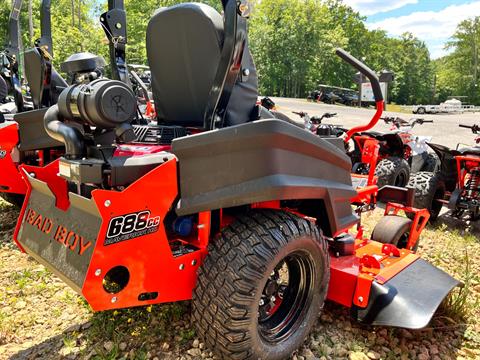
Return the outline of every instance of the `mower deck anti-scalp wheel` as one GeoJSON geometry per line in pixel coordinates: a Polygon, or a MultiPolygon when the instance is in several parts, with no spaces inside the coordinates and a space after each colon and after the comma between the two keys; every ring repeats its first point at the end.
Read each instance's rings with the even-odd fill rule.
{"type": "Polygon", "coordinates": [[[407,187],[415,189],[414,207],[420,209],[427,209],[430,213],[430,221],[435,221],[438,217],[443,206],[443,204],[438,200],[443,200],[446,192],[446,188],[445,183],[440,173],[435,174],[430,172],[420,172],[415,174],[412,177],[407,187]]]}
{"type": "Polygon", "coordinates": [[[398,157],[389,157],[379,162],[377,166],[375,171],[375,175],[378,179],[378,187],[381,188],[384,186],[388,185],[401,187],[405,187],[408,183],[410,176],[410,168],[406,160],[398,157]]]}
{"type": "MultiPolygon", "coordinates": [[[[411,226],[413,221],[410,219],[405,217],[393,215],[389,215],[383,217],[376,225],[372,234],[372,240],[386,244],[392,244],[401,249],[407,248],[408,240],[410,233],[411,226]]],[[[416,252],[419,245],[419,240],[411,250],[416,252]]]]}
{"type": "Polygon", "coordinates": [[[0,193],[0,197],[7,202],[19,208],[21,208],[23,204],[24,198],[25,198],[24,195],[8,193],[0,193]]]}
{"type": "Polygon", "coordinates": [[[209,254],[199,271],[197,285],[193,297],[193,319],[199,334],[210,348],[222,359],[252,359],[275,360],[286,359],[302,344],[314,324],[325,301],[329,279],[329,258],[326,241],[316,226],[309,221],[286,212],[269,210],[259,210],[240,217],[231,225],[210,245],[209,254]]]}

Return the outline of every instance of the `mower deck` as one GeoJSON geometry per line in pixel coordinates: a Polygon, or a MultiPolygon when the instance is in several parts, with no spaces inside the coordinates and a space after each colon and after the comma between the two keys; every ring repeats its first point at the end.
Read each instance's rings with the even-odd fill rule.
{"type": "Polygon", "coordinates": [[[390,326],[414,329],[419,329],[427,326],[436,310],[442,301],[450,292],[454,288],[460,284],[457,280],[420,258],[420,256],[407,250],[400,250],[393,246],[365,240],[357,240],[355,255],[337,257],[331,252],[331,277],[328,295],[328,299],[352,309],[352,317],[361,322],[373,325],[390,326]],[[412,290],[412,284],[417,285],[412,290]]]}

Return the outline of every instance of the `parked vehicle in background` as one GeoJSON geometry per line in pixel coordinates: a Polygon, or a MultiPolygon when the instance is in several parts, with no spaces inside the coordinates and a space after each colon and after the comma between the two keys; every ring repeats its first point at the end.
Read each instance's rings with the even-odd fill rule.
{"type": "Polygon", "coordinates": [[[450,113],[454,113],[473,112],[480,111],[480,107],[477,107],[473,105],[467,105],[463,104],[460,100],[455,99],[451,99],[439,105],[413,105],[412,110],[413,114],[429,114],[450,113]]]}
{"type": "Polygon", "coordinates": [[[354,90],[350,89],[337,87],[333,86],[323,85],[319,85],[318,89],[314,90],[310,92],[307,98],[308,101],[322,102],[328,104],[334,104],[339,103],[348,106],[354,106],[358,104],[359,98],[358,92],[354,90]]]}
{"type": "Polygon", "coordinates": [[[340,99],[338,102],[347,106],[354,106],[358,105],[359,99],[358,93],[353,91],[351,92],[343,92],[339,94],[340,98],[340,99]]]}
{"type": "MultiPolygon", "coordinates": [[[[439,170],[434,172],[420,172],[410,179],[409,187],[415,189],[415,195],[414,206],[419,206],[428,209],[431,214],[431,220],[435,220],[439,215],[442,208],[445,204],[451,210],[454,217],[467,219],[474,221],[480,219],[480,137],[476,137],[476,146],[463,148],[457,145],[457,149],[451,149],[442,145],[428,144],[438,155],[441,161],[441,166],[439,170]]],[[[465,125],[460,125],[460,127],[469,129],[476,135],[480,135],[480,125],[475,125],[471,126],[465,125]]]]}

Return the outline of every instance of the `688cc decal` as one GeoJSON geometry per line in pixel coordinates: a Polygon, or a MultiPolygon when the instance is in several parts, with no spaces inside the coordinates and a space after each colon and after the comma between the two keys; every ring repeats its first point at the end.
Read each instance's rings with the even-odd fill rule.
{"type": "Polygon", "coordinates": [[[129,240],[157,232],[159,228],[161,220],[159,216],[155,217],[152,217],[150,211],[143,211],[129,214],[116,217],[111,219],[109,225],[104,245],[110,245],[129,240]]]}

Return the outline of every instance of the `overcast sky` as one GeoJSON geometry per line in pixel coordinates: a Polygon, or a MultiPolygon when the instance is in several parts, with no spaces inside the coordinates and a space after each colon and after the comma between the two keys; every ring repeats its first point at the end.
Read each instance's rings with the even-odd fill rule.
{"type": "Polygon", "coordinates": [[[444,45],[449,39],[454,32],[458,23],[465,19],[480,15],[480,0],[343,0],[348,4],[365,16],[367,16],[367,26],[372,29],[379,28],[385,30],[392,36],[398,36],[407,31],[412,33],[422,40],[426,42],[430,50],[432,58],[437,58],[445,55],[444,45]]]}

